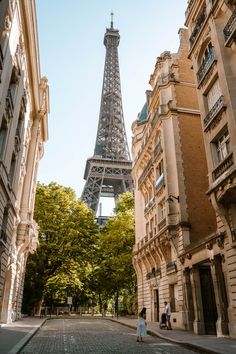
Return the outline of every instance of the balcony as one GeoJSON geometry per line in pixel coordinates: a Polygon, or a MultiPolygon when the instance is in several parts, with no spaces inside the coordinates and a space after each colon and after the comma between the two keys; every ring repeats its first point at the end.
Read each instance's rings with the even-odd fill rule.
{"type": "Polygon", "coordinates": [[[207,115],[204,120],[204,131],[206,131],[210,125],[221,112],[226,109],[226,105],[224,103],[224,95],[220,96],[216,102],[207,115]]]}
{"type": "Polygon", "coordinates": [[[150,208],[154,205],[155,201],[155,200],[154,196],[153,198],[151,198],[147,204],[146,204],[144,209],[144,213],[148,212],[150,208]]]}
{"type": "Polygon", "coordinates": [[[204,60],[199,69],[197,73],[197,78],[199,86],[203,80],[204,79],[206,75],[209,71],[213,64],[216,60],[215,54],[213,50],[211,50],[208,55],[204,60]]]}
{"type": "Polygon", "coordinates": [[[233,155],[233,153],[230,153],[216,168],[213,172],[212,174],[213,176],[213,180],[216,180],[218,178],[234,164],[233,155]]]}
{"type": "Polygon", "coordinates": [[[228,22],[223,31],[224,32],[225,44],[226,47],[230,47],[232,44],[236,39],[236,10],[234,10],[234,11],[228,22]]]}
{"type": "Polygon", "coordinates": [[[166,264],[166,272],[168,273],[177,272],[177,267],[175,261],[172,261],[166,264]]]}
{"type": "Polygon", "coordinates": [[[12,118],[13,116],[14,106],[12,94],[10,89],[8,89],[8,91],[6,99],[6,111],[8,115],[9,118],[12,118]]]}
{"type": "Polygon", "coordinates": [[[193,31],[189,39],[190,43],[190,47],[192,47],[201,29],[202,28],[206,18],[206,8],[204,8],[199,17],[197,21],[193,31]]]}
{"type": "Polygon", "coordinates": [[[161,270],[158,268],[152,268],[152,271],[146,274],[146,279],[149,280],[149,279],[154,278],[158,276],[161,276],[161,270]]]}

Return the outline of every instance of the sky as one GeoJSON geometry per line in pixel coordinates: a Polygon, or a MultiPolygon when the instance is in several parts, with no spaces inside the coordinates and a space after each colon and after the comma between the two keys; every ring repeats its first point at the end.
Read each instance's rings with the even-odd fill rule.
{"type": "MultiPolygon", "coordinates": [[[[145,91],[150,89],[149,83],[150,75],[153,73],[157,57],[166,50],[177,52],[179,44],[178,29],[184,26],[187,0],[36,0],[39,43],[41,75],[48,77],[50,100],[49,129],[49,139],[45,144],[45,154],[39,165],[38,181],[47,185],[52,181],[75,190],[77,197],[81,196],[85,182],[83,178],[87,158],[92,157],[94,150],[99,116],[105,58],[105,48],[103,41],[106,28],[110,26],[110,12],[114,13],[114,28],[119,29],[120,34],[119,57],[121,85],[123,107],[125,124],[129,147],[132,139],[131,125],[141,110],[145,102],[145,91]]],[[[103,215],[108,215],[110,206],[106,206],[106,200],[102,200],[105,208],[103,215]]]]}

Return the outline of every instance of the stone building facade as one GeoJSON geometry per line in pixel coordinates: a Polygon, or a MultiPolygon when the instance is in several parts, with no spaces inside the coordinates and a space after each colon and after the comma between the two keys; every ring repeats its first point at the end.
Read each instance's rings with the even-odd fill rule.
{"type": "MultiPolygon", "coordinates": [[[[132,126],[133,138],[132,145],[133,167],[132,174],[134,182],[135,204],[135,244],[133,252],[133,264],[136,271],[138,284],[138,301],[139,309],[145,306],[147,310],[147,319],[151,321],[159,321],[164,310],[164,300],[170,301],[172,308],[171,322],[174,328],[193,329],[194,311],[198,314],[198,293],[199,289],[195,287],[196,275],[194,269],[190,269],[189,262],[193,259],[198,263],[198,258],[194,258],[193,252],[202,252],[201,256],[203,260],[200,267],[203,278],[205,269],[208,275],[212,257],[212,249],[208,245],[218,238],[214,210],[205,193],[208,187],[207,174],[207,166],[196,91],[196,87],[191,62],[188,58],[189,48],[188,33],[187,29],[181,29],[179,33],[180,37],[180,46],[177,54],[173,54],[167,51],[161,54],[157,59],[154,71],[150,79],[151,90],[146,92],[146,103],[138,117],[132,126]]],[[[219,245],[214,241],[220,254],[222,244],[219,245]]]]}
{"type": "MultiPolygon", "coordinates": [[[[189,0],[186,12],[186,25],[189,31],[189,57],[192,61],[196,82],[206,154],[208,173],[208,184],[206,192],[215,211],[217,225],[216,238],[210,239],[206,245],[211,254],[208,261],[212,264],[209,272],[213,282],[211,295],[208,300],[206,305],[201,300],[202,296],[202,290],[188,295],[189,307],[194,313],[192,317],[195,331],[199,333],[207,333],[207,328],[205,310],[205,306],[213,310],[208,315],[217,335],[229,335],[236,338],[236,0],[189,0]],[[191,303],[193,296],[196,296],[198,311],[191,303]]],[[[197,286],[207,279],[203,280],[199,265],[206,257],[203,250],[196,252],[194,250],[189,253],[193,257],[184,264],[185,280],[188,284],[193,271],[197,286]]]]}
{"type": "Polygon", "coordinates": [[[48,138],[48,126],[49,96],[47,79],[40,76],[38,40],[35,4],[35,0],[1,0],[0,5],[0,323],[8,323],[20,317],[25,268],[28,254],[36,249],[38,242],[38,228],[33,218],[36,181],[39,162],[43,155],[43,144],[48,138]]]}

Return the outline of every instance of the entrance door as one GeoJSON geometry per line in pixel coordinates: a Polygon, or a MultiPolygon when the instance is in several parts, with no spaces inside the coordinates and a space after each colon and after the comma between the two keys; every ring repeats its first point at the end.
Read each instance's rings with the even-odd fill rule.
{"type": "Polygon", "coordinates": [[[205,333],[213,335],[216,334],[217,309],[216,308],[215,298],[213,285],[211,273],[210,266],[204,266],[199,268],[199,271],[201,287],[202,300],[204,317],[205,329],[205,333]]]}
{"type": "Polygon", "coordinates": [[[154,289],[154,320],[155,322],[159,322],[159,293],[158,289],[154,289]]]}

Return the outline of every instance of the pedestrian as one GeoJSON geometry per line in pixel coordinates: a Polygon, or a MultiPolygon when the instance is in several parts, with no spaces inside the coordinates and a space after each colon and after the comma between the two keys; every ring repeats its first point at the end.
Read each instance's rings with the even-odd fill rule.
{"type": "Polygon", "coordinates": [[[147,331],[146,314],[146,308],[144,307],[139,314],[138,318],[137,331],[137,342],[143,342],[143,337],[147,335],[147,331]]]}
{"type": "Polygon", "coordinates": [[[171,307],[169,302],[168,304],[166,300],[164,303],[165,307],[166,320],[167,324],[167,328],[168,330],[172,330],[170,319],[171,315],[171,307]]]}

